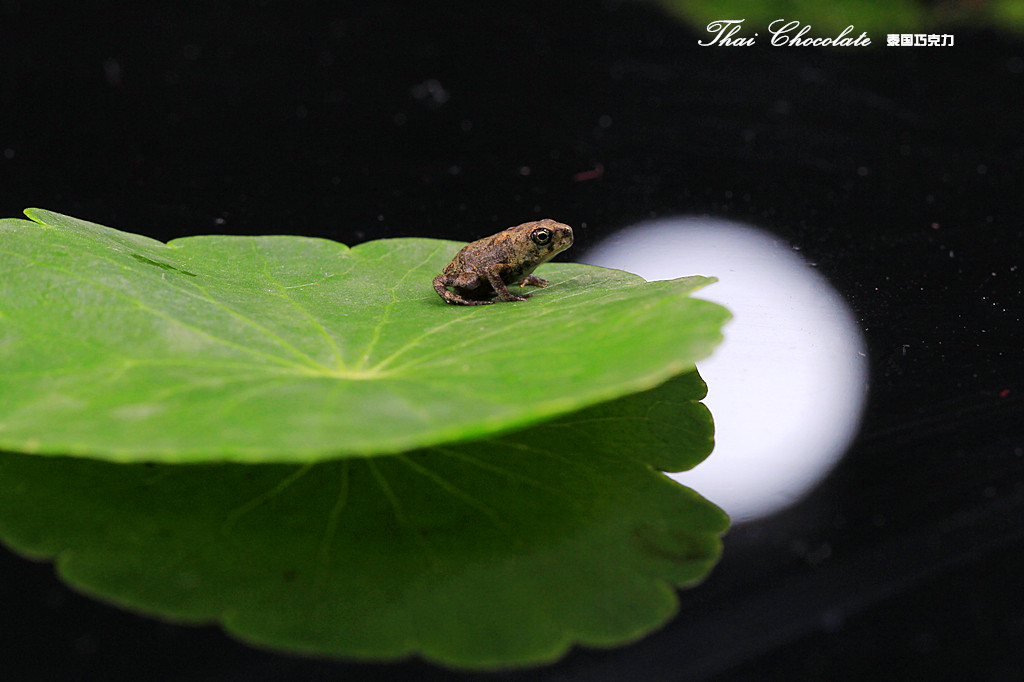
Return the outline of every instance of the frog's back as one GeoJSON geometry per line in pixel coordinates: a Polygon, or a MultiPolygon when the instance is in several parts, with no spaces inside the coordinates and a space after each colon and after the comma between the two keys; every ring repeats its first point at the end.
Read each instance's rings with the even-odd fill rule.
{"type": "Polygon", "coordinates": [[[445,268],[444,272],[448,274],[456,274],[464,272],[477,272],[484,268],[494,264],[500,260],[501,254],[506,249],[506,245],[497,243],[501,233],[477,240],[468,244],[462,248],[445,268]]]}

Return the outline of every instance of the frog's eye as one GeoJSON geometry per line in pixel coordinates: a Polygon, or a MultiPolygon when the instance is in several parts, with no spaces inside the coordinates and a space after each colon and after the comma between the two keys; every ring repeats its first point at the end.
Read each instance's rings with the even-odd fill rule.
{"type": "Polygon", "coordinates": [[[550,230],[545,228],[540,228],[535,230],[531,234],[531,239],[537,246],[546,246],[551,242],[552,234],[550,230]]]}

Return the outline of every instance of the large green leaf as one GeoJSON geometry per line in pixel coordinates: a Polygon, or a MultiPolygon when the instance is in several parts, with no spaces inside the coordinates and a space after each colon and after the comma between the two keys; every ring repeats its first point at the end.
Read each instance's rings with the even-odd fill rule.
{"type": "Polygon", "coordinates": [[[653,386],[688,369],[715,346],[728,313],[716,304],[689,298],[689,293],[711,280],[701,277],[650,283],[624,272],[573,264],[548,264],[539,272],[553,282],[526,302],[468,308],[443,304],[430,283],[459,247],[459,243],[426,239],[380,240],[350,248],[328,240],[294,237],[194,236],[165,243],[34,208],[26,212],[35,221],[0,220],[0,449],[31,453],[90,456],[120,461],[309,461],[346,455],[389,453],[507,430],[653,386]]]}
{"type": "Polygon", "coordinates": [[[696,465],[712,448],[712,423],[705,407],[693,401],[703,396],[703,384],[693,372],[648,392],[606,403],[505,436],[383,457],[343,459],[308,465],[215,463],[202,465],[117,464],[77,458],[0,454],[0,536],[18,551],[37,558],[56,557],[62,577],[84,591],[134,609],[185,622],[216,621],[242,639],[273,648],[325,655],[386,659],[416,653],[441,663],[473,668],[526,664],[555,659],[574,643],[606,647],[635,639],[672,616],[676,602],[674,588],[700,580],[717,559],[727,519],[718,508],[651,468],[682,469],[696,465]]]}

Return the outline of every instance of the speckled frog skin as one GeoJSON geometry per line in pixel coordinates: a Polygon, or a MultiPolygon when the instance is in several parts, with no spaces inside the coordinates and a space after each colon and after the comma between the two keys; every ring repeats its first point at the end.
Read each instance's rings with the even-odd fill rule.
{"type": "Polygon", "coordinates": [[[524,301],[530,296],[513,294],[508,288],[509,283],[545,287],[549,282],[532,274],[535,268],[571,246],[573,242],[572,227],[549,219],[539,221],[527,222],[471,243],[460,250],[453,259],[433,281],[434,290],[448,303],[462,305],[481,305],[494,303],[494,297],[501,301],[524,301]]]}

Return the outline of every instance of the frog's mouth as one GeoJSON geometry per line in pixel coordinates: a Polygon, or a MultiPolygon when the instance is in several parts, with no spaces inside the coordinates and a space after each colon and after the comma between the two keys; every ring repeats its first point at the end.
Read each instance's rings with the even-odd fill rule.
{"type": "Polygon", "coordinates": [[[567,231],[561,235],[562,237],[561,242],[557,248],[556,253],[559,253],[569,248],[573,245],[574,241],[574,236],[571,231],[567,231]]]}

